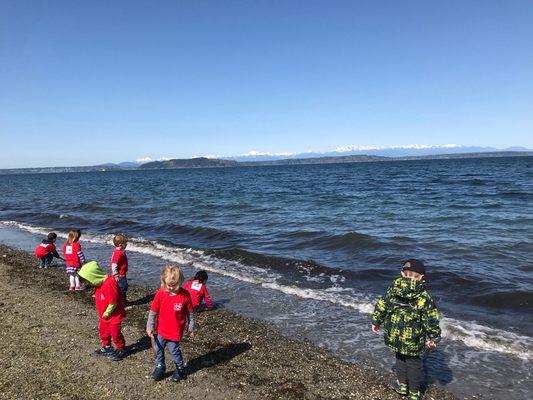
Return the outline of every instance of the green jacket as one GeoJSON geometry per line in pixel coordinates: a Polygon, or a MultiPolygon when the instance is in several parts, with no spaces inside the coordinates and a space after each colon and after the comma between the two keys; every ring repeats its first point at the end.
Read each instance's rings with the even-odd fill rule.
{"type": "Polygon", "coordinates": [[[372,317],[374,326],[383,326],[385,343],[391,350],[405,355],[414,356],[422,354],[425,349],[426,338],[433,340],[440,337],[441,331],[439,325],[439,313],[433,300],[425,288],[425,282],[407,278],[399,278],[394,280],[384,296],[378,300],[372,317]]]}

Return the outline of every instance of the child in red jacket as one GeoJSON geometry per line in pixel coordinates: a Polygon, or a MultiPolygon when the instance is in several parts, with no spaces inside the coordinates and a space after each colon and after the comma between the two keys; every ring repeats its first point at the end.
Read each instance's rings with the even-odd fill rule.
{"type": "Polygon", "coordinates": [[[100,268],[96,261],[91,261],[83,266],[79,272],[79,276],[86,282],[96,287],[94,295],[97,312],[99,319],[98,329],[103,347],[93,353],[96,356],[102,356],[111,355],[113,361],[120,361],[126,356],[125,349],[125,340],[121,330],[121,323],[126,318],[126,313],[117,282],[113,277],[105,274],[100,268]],[[115,346],[115,351],[111,344],[112,342],[115,346]]]}
{"type": "Polygon", "coordinates": [[[61,258],[58,253],[55,244],[57,233],[52,232],[47,235],[47,239],[43,239],[41,243],[36,247],[34,253],[36,257],[40,260],[40,268],[49,268],[54,257],[61,258]]]}
{"type": "Polygon", "coordinates": [[[183,274],[180,268],[174,265],[168,265],[163,270],[161,276],[161,288],[157,291],[150,310],[146,328],[147,335],[155,341],[156,349],[156,367],[153,372],[153,379],[157,381],[163,379],[166,370],[165,359],[165,347],[168,346],[176,365],[176,368],[172,376],[172,380],[176,382],[186,378],[184,370],[184,362],[180,347],[180,341],[184,333],[188,316],[190,321],[189,326],[189,331],[192,331],[194,324],[192,313],[193,308],[191,297],[187,291],[181,287],[183,280],[183,274]]]}
{"type": "Polygon", "coordinates": [[[111,272],[113,276],[117,281],[124,304],[127,304],[126,295],[128,287],[127,275],[128,267],[128,262],[125,250],[127,246],[128,239],[125,234],[118,234],[113,238],[113,242],[115,249],[113,252],[111,260],[111,272]]]}
{"type": "Polygon", "coordinates": [[[201,306],[203,300],[205,303],[205,308],[209,309],[213,307],[211,299],[206,286],[206,283],[208,279],[208,275],[206,271],[201,270],[196,273],[193,279],[186,282],[183,286],[184,289],[188,291],[191,297],[194,311],[199,311],[203,309],[201,306]]]}
{"type": "Polygon", "coordinates": [[[86,260],[80,245],[79,240],[81,236],[81,231],[78,229],[72,229],[68,235],[67,242],[63,246],[62,251],[65,259],[66,271],[69,275],[69,290],[83,290],[83,288],[80,284],[78,273],[79,270],[86,260]]]}

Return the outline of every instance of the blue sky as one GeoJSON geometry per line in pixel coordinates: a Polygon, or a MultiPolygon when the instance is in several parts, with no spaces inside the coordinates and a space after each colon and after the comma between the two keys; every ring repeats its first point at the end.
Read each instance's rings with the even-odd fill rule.
{"type": "Polygon", "coordinates": [[[144,157],[189,157],[199,155],[236,155],[252,151],[281,152],[325,151],[348,145],[379,146],[410,144],[454,144],[503,147],[518,146],[533,148],[533,3],[529,1],[367,1],[143,1],[92,1],[88,2],[3,0],[0,4],[0,168],[34,166],[81,165],[132,160],[144,157]]]}

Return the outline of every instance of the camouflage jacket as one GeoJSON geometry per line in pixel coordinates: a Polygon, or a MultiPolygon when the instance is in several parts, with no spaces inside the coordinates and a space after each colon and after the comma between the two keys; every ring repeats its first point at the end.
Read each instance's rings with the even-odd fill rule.
{"type": "Polygon", "coordinates": [[[374,325],[383,327],[385,343],[391,350],[406,355],[415,356],[424,353],[426,338],[434,340],[440,336],[441,332],[439,325],[439,315],[435,303],[425,288],[425,282],[406,278],[395,279],[384,296],[378,300],[372,317],[374,325]]]}

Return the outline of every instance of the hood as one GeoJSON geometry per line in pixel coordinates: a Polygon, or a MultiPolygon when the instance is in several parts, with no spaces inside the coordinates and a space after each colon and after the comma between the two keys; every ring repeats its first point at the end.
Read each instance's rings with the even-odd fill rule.
{"type": "Polygon", "coordinates": [[[97,286],[101,285],[107,276],[102,270],[96,261],[92,261],[87,263],[82,266],[78,273],[79,276],[89,281],[92,285],[97,286]]]}
{"type": "Polygon", "coordinates": [[[419,297],[421,293],[425,290],[425,280],[418,281],[413,279],[407,278],[401,278],[395,280],[392,284],[390,289],[394,298],[408,300],[414,299],[419,297]]]}

